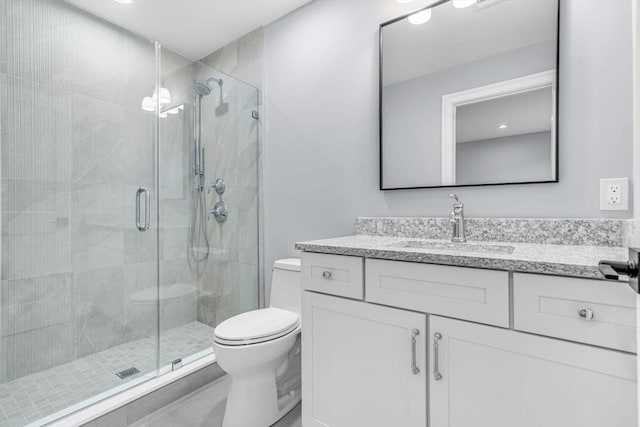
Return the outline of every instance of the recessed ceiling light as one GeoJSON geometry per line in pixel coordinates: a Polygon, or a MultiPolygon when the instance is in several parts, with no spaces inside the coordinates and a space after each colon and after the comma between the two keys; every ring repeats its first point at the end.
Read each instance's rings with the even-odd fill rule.
{"type": "Polygon", "coordinates": [[[476,3],[476,0],[453,0],[453,6],[456,8],[465,8],[471,6],[475,3],[476,3]]]}
{"type": "Polygon", "coordinates": [[[498,129],[506,129],[508,127],[507,124],[500,124],[498,127],[498,129]]]}
{"type": "Polygon", "coordinates": [[[122,4],[130,4],[134,1],[132,0],[113,0],[116,2],[122,4]]]}
{"type": "Polygon", "coordinates": [[[431,10],[430,8],[428,9],[422,10],[413,14],[408,17],[408,21],[412,24],[416,25],[420,25],[426,23],[431,17],[431,10]]]}

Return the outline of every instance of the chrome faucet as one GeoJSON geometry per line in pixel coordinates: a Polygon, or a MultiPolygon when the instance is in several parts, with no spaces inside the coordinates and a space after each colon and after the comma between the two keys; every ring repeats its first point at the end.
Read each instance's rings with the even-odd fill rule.
{"type": "Polygon", "coordinates": [[[451,242],[464,242],[466,241],[464,225],[464,206],[456,194],[450,194],[448,196],[454,200],[452,210],[450,214],[450,222],[452,225],[452,235],[451,242]]]}

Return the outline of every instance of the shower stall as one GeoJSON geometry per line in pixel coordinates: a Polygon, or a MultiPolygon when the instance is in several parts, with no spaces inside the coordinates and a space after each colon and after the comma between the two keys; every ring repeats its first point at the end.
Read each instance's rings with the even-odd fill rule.
{"type": "Polygon", "coordinates": [[[213,328],[228,317],[259,307],[258,156],[258,89],[199,61],[191,60],[74,7],[63,0],[0,0],[0,175],[2,179],[0,277],[0,426],[41,425],[211,353],[213,328]]]}

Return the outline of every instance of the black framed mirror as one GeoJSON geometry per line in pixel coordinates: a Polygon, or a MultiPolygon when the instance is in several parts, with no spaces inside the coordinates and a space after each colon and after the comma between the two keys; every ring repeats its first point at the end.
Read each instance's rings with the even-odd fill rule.
{"type": "Polygon", "coordinates": [[[380,190],[558,182],[558,116],[559,0],[444,0],[380,25],[380,190]]]}

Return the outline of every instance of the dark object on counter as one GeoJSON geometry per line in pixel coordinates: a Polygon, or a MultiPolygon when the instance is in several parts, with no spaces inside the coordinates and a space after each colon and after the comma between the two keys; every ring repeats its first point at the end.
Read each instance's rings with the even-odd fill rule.
{"type": "Polygon", "coordinates": [[[600,271],[606,279],[613,280],[619,280],[619,275],[628,276],[630,286],[636,293],[640,293],[638,282],[638,277],[640,262],[640,248],[629,248],[629,259],[626,261],[611,261],[603,260],[599,262],[598,267],[600,271]]]}

